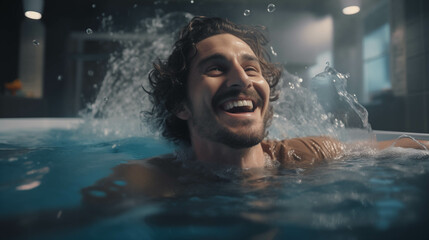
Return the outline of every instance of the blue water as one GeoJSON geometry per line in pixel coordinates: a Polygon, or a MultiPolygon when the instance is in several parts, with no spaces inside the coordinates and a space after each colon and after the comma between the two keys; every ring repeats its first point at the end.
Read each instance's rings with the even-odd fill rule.
{"type": "MultiPolygon", "coordinates": [[[[427,235],[429,200],[429,156],[427,152],[397,148],[377,153],[365,150],[350,153],[348,157],[335,161],[325,162],[309,168],[286,169],[280,168],[269,168],[258,171],[228,169],[190,177],[185,190],[176,196],[163,198],[123,197],[120,202],[113,205],[101,205],[96,208],[85,208],[82,203],[81,189],[93,185],[96,181],[109,175],[114,167],[128,162],[174,151],[171,146],[157,139],[137,137],[110,139],[83,137],[74,130],[48,130],[44,131],[17,131],[0,133],[0,192],[1,196],[0,217],[3,239],[249,239],[315,238],[320,239],[373,239],[381,237],[396,238],[424,239],[427,235]]],[[[117,181],[117,187],[124,186],[127,182],[117,181]]]]}
{"type": "Polygon", "coordinates": [[[128,138],[105,141],[94,139],[77,139],[75,132],[64,130],[51,130],[42,132],[36,131],[5,133],[0,133],[0,150],[1,200],[0,211],[3,216],[18,213],[22,213],[55,207],[71,207],[79,205],[81,198],[79,194],[80,189],[109,174],[112,167],[129,160],[146,158],[155,155],[171,152],[171,147],[160,141],[144,138],[128,138]],[[30,190],[17,190],[18,187],[34,182],[40,182],[40,186],[30,190]]]}

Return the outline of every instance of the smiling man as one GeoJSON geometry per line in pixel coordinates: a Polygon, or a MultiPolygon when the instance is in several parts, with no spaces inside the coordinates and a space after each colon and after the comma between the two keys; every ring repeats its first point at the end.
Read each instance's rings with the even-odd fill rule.
{"type": "MultiPolygon", "coordinates": [[[[264,48],[268,42],[261,28],[235,24],[227,20],[219,18],[195,17],[182,29],[170,55],[167,61],[158,61],[149,75],[150,85],[148,92],[153,105],[149,118],[157,129],[161,129],[162,135],[190,152],[187,157],[206,164],[232,166],[243,168],[263,168],[269,161],[285,166],[309,165],[322,160],[340,158],[344,151],[344,145],[336,140],[328,137],[310,137],[280,140],[264,140],[273,112],[270,102],[276,100],[277,95],[275,88],[280,79],[281,69],[268,61],[268,56],[264,48]]],[[[419,149],[429,145],[427,141],[421,141],[420,144],[411,139],[405,138],[395,142],[395,146],[410,147],[419,149]]],[[[380,149],[389,147],[394,141],[378,142],[375,147],[380,149]]]]}
{"type": "Polygon", "coordinates": [[[170,56],[166,62],[158,61],[149,76],[151,87],[149,91],[153,105],[150,116],[157,128],[161,128],[163,136],[179,145],[190,147],[191,157],[207,164],[236,166],[243,168],[265,167],[267,158],[284,165],[289,164],[308,162],[340,157],[342,152],[342,144],[333,139],[325,137],[313,137],[276,141],[264,141],[273,112],[270,100],[277,99],[275,88],[282,73],[277,66],[269,62],[264,47],[268,42],[261,29],[255,27],[240,25],[218,18],[195,17],[183,28],[170,56]]]}
{"type": "Polygon", "coordinates": [[[260,159],[264,159],[262,148],[259,144],[263,139],[269,115],[269,96],[270,92],[268,84],[264,78],[257,58],[250,47],[242,40],[230,34],[220,34],[206,38],[195,45],[197,53],[191,62],[189,71],[187,88],[188,98],[181,111],[177,112],[177,117],[186,121],[189,129],[191,144],[198,159],[202,161],[241,164],[246,167],[261,167],[260,159]]]}
{"type": "MultiPolygon", "coordinates": [[[[268,187],[259,182],[254,183],[249,180],[257,178],[265,169],[272,170],[279,166],[287,168],[308,167],[323,161],[337,159],[343,156],[345,145],[329,137],[309,137],[278,140],[266,140],[267,131],[273,112],[270,102],[276,100],[277,96],[275,88],[280,78],[281,73],[280,68],[268,61],[263,47],[269,42],[258,28],[234,24],[226,20],[218,18],[195,17],[183,28],[170,56],[166,61],[157,61],[149,75],[150,86],[147,90],[154,108],[148,113],[148,120],[153,123],[156,129],[160,129],[164,137],[179,146],[177,153],[129,162],[115,167],[112,174],[98,181],[94,185],[82,189],[83,202],[91,207],[115,204],[123,205],[124,198],[139,199],[143,197],[171,197],[194,192],[193,188],[186,187],[195,183],[204,185],[225,179],[215,171],[232,168],[245,169],[248,175],[245,182],[255,188],[268,187]],[[116,181],[126,182],[125,186],[117,187],[116,181]],[[94,191],[104,193],[104,197],[92,194],[94,191]],[[214,174],[206,169],[215,170],[214,174]]],[[[394,142],[395,146],[422,149],[429,146],[428,140],[417,142],[407,137],[394,142]]],[[[381,149],[391,146],[393,141],[378,142],[375,147],[381,149]]]]}

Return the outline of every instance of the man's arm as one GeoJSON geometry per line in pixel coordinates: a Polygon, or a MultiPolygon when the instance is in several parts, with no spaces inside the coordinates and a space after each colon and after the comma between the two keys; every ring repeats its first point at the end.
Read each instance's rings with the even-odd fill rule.
{"type": "Polygon", "coordinates": [[[402,138],[393,140],[381,141],[376,143],[376,148],[380,150],[385,149],[391,147],[414,148],[412,149],[428,150],[429,148],[429,141],[423,140],[416,140],[409,138],[406,137],[402,138]]]}
{"type": "Polygon", "coordinates": [[[134,197],[138,199],[145,198],[170,197],[174,195],[177,188],[175,178],[177,174],[177,166],[174,165],[173,160],[176,158],[172,155],[165,155],[148,159],[131,161],[127,163],[119,165],[113,168],[113,172],[108,176],[99,180],[94,185],[81,189],[82,199],[82,203],[86,205],[96,206],[100,206],[120,204],[125,197],[129,199],[134,197]]]}
{"type": "MultiPolygon", "coordinates": [[[[276,159],[284,165],[290,166],[294,166],[298,164],[312,164],[319,161],[336,159],[342,157],[344,154],[344,150],[353,145],[342,143],[332,137],[320,136],[318,137],[308,137],[294,138],[281,141],[266,141],[263,146],[265,150],[272,158],[276,159]]],[[[429,141],[421,140],[414,140],[410,138],[402,138],[400,139],[376,142],[374,147],[380,150],[385,149],[392,146],[397,147],[418,149],[425,150],[429,150],[429,141]]]]}

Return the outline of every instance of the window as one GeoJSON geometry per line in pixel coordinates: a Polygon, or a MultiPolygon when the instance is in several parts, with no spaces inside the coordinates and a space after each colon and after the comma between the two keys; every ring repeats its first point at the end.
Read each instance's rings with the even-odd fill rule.
{"type": "Polygon", "coordinates": [[[367,104],[376,95],[384,91],[391,89],[389,56],[390,34],[390,28],[387,21],[388,15],[386,11],[387,7],[385,4],[382,4],[365,19],[365,34],[363,40],[363,53],[364,85],[364,95],[363,99],[367,104]]]}

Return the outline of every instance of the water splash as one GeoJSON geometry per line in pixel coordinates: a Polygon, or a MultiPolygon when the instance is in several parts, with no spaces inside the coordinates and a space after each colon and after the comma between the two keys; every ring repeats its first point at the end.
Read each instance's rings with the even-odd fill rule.
{"type": "MultiPolygon", "coordinates": [[[[109,57],[107,72],[101,85],[97,86],[99,91],[95,101],[88,103],[85,109],[81,111],[81,116],[87,120],[87,128],[84,132],[95,134],[105,137],[114,136],[120,137],[139,136],[153,136],[154,132],[142,120],[142,114],[151,108],[147,94],[141,89],[148,86],[147,76],[152,67],[151,63],[157,58],[166,59],[170,52],[178,29],[190,20],[193,16],[187,13],[173,13],[165,14],[158,12],[156,17],[142,20],[133,31],[134,39],[119,39],[120,48],[109,57]]],[[[284,71],[283,77],[279,85],[279,99],[273,103],[275,112],[270,131],[269,137],[283,139],[289,137],[295,137],[315,135],[329,135],[342,140],[346,137],[345,130],[354,129],[362,129],[366,134],[370,129],[365,108],[357,102],[356,98],[349,94],[346,90],[347,76],[340,73],[330,67],[328,63],[324,71],[308,81],[284,71]]],[[[112,16],[105,16],[102,22],[102,31],[115,33],[112,16]]],[[[271,47],[271,53],[275,53],[271,47]]]]}
{"type": "MultiPolygon", "coordinates": [[[[140,21],[138,25],[133,31],[134,38],[118,40],[120,48],[109,57],[107,71],[101,84],[96,99],[90,103],[80,112],[80,116],[86,120],[82,132],[85,132],[107,137],[123,137],[153,135],[153,133],[148,127],[140,128],[140,112],[149,110],[150,108],[148,97],[141,88],[148,86],[147,76],[152,67],[151,63],[155,61],[157,58],[166,59],[170,51],[178,30],[178,26],[182,26],[190,20],[193,16],[188,13],[173,13],[165,14],[158,12],[156,18],[148,18],[140,21]]],[[[114,37],[118,31],[115,28],[112,16],[105,16],[101,21],[101,31],[107,32],[111,32],[114,37]]]]}
{"type": "Polygon", "coordinates": [[[251,12],[249,9],[246,9],[243,13],[244,16],[249,16],[251,12]]]}
{"type": "Polygon", "coordinates": [[[289,137],[296,137],[325,135],[334,137],[343,141],[368,139],[372,139],[373,135],[369,133],[371,130],[368,120],[368,114],[365,108],[357,102],[357,98],[346,91],[347,77],[327,65],[324,71],[308,81],[304,82],[302,78],[284,71],[283,78],[279,87],[280,90],[279,99],[273,104],[275,111],[273,122],[270,128],[270,136],[274,138],[281,139],[289,137]],[[305,83],[306,87],[302,86],[305,83]]]}
{"type": "Polygon", "coordinates": [[[309,88],[316,93],[319,101],[327,112],[332,113],[335,118],[350,128],[360,128],[370,130],[370,126],[368,122],[368,112],[357,100],[352,94],[348,93],[346,89],[347,85],[347,80],[350,76],[349,74],[345,75],[337,71],[328,65],[323,72],[318,74],[310,81],[309,88]]]}

